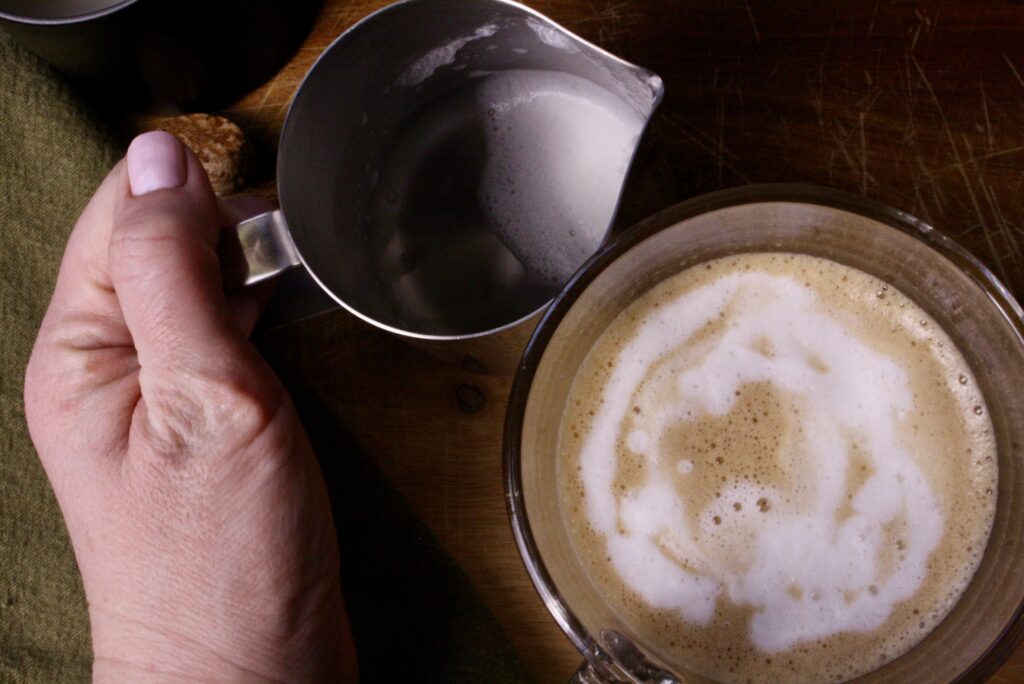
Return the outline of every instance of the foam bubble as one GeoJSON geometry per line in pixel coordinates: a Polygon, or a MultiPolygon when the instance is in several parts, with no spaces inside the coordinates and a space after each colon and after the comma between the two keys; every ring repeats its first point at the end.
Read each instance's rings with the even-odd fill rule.
{"type": "Polygon", "coordinates": [[[637,453],[646,453],[651,447],[651,439],[649,434],[641,430],[635,430],[630,432],[627,438],[627,444],[628,448],[637,453]]]}

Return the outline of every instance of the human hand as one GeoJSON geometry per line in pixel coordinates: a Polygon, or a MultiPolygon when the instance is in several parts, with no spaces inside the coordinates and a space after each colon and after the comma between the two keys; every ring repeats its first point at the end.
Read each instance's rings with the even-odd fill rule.
{"type": "Polygon", "coordinates": [[[26,374],[25,403],[30,432],[65,518],[88,599],[96,681],[297,681],[355,679],[355,657],[340,591],[335,534],[323,478],[287,392],[247,339],[261,308],[253,291],[223,294],[216,248],[220,228],[238,219],[214,197],[200,163],[171,135],[156,131],[137,138],[85,208],[69,240],[51,302],[39,333],[26,374]]]}

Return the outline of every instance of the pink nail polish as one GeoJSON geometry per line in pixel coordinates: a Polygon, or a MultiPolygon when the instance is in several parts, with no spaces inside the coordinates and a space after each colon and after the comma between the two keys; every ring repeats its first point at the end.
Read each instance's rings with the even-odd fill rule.
{"type": "Polygon", "coordinates": [[[179,187],[183,185],[187,178],[187,170],[184,146],[176,137],[164,131],[152,131],[140,135],[133,140],[127,151],[126,160],[131,189],[133,196],[140,196],[155,190],[179,187]]]}

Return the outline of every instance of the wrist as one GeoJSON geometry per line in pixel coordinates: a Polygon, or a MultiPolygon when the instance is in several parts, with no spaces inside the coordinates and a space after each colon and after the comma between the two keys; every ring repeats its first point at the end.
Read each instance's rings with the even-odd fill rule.
{"type": "Polygon", "coordinates": [[[98,683],[131,681],[143,684],[175,684],[179,682],[254,682],[275,681],[274,677],[260,670],[268,664],[254,662],[241,653],[226,657],[206,643],[160,630],[136,621],[124,620],[94,620],[92,624],[94,658],[92,671],[93,681],[98,683]]]}
{"type": "Polygon", "coordinates": [[[339,630],[337,625],[315,620],[301,625],[292,635],[272,637],[260,631],[259,626],[242,624],[240,620],[233,621],[233,630],[192,624],[189,634],[158,628],[119,616],[104,615],[103,619],[96,620],[96,611],[91,609],[94,657],[93,666],[93,681],[98,683],[131,681],[143,684],[176,684],[180,682],[277,682],[289,680],[318,681],[355,681],[354,655],[347,630],[339,630]],[[230,632],[233,638],[227,640],[215,637],[230,632]]]}
{"type": "Polygon", "coordinates": [[[135,682],[139,684],[173,684],[217,682],[271,682],[275,680],[263,676],[255,672],[239,667],[228,667],[223,665],[219,667],[201,668],[194,666],[184,666],[180,663],[172,667],[158,660],[147,660],[142,655],[132,657],[140,659],[132,662],[96,655],[93,662],[92,674],[93,682],[100,684],[108,682],[135,682]]]}

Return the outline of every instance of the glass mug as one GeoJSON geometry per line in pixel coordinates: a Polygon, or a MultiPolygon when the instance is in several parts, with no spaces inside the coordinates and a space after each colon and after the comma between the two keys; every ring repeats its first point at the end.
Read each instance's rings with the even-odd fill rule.
{"type": "Polygon", "coordinates": [[[657,643],[650,643],[611,608],[591,582],[576,555],[561,514],[556,453],[559,425],[573,378],[593,343],[623,309],[654,285],[693,265],[744,252],[787,251],[828,258],[882,279],[905,293],[941,325],[967,359],[988,404],[997,442],[999,484],[994,525],[982,562],[967,589],[944,621],[906,654],[853,681],[860,682],[984,681],[1011,655],[1022,636],[1024,599],[1024,504],[1024,313],[1009,291],[980,262],[939,231],[912,216],[870,200],[827,189],[793,185],[763,185],[723,191],[690,200],[651,217],[606,246],[580,270],[555,301],[535,331],[518,370],[510,398],[505,430],[504,459],[506,493],[514,535],[528,572],[552,616],[585,658],[573,682],[705,682],[709,680],[661,657],[657,643]]]}

